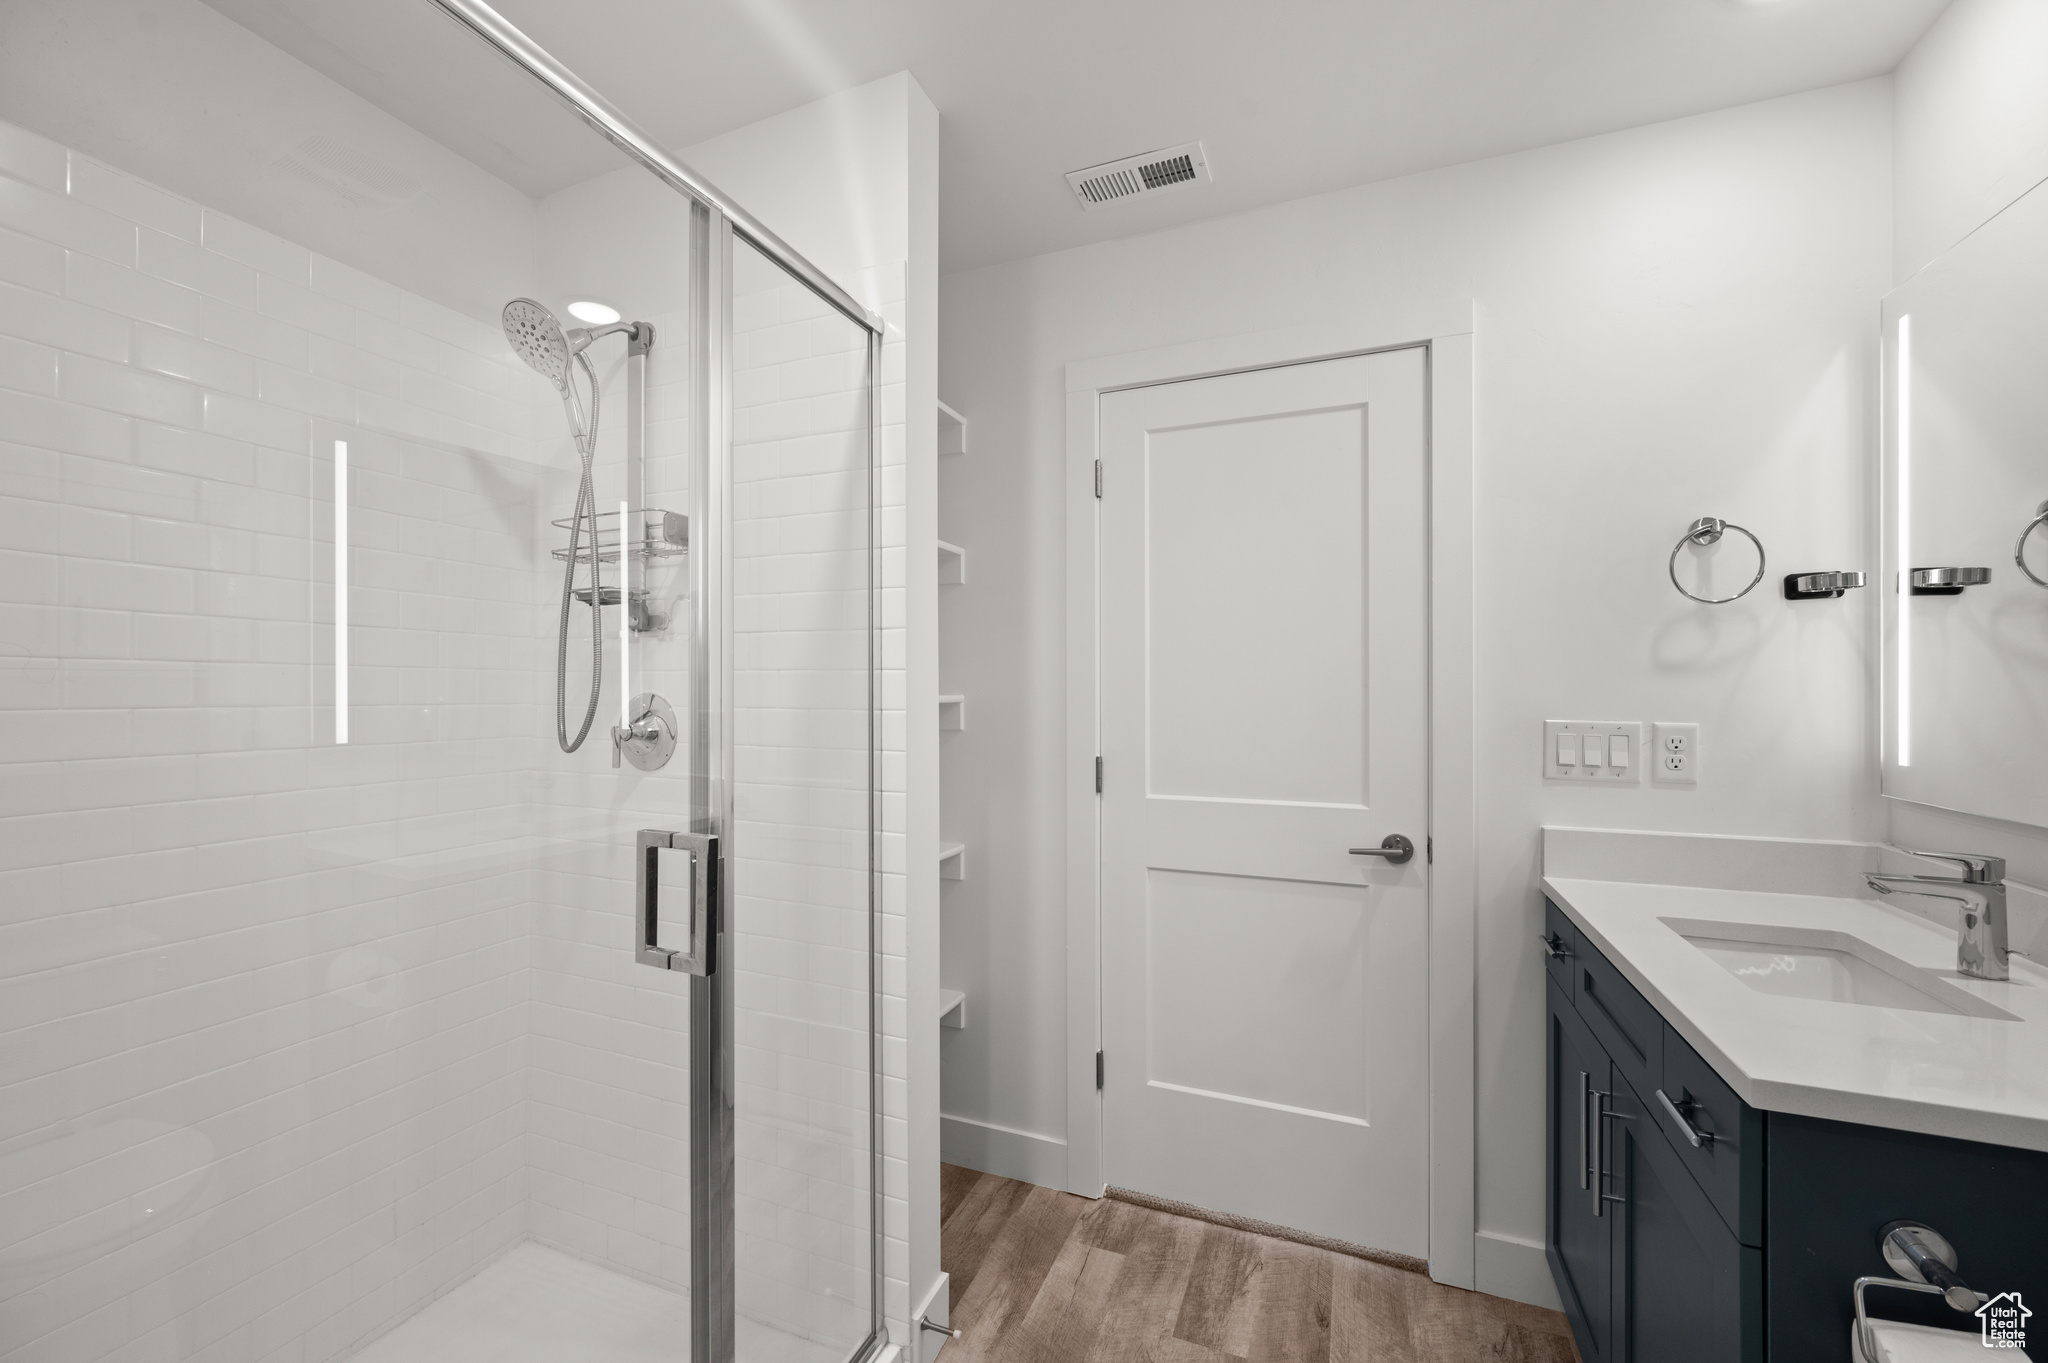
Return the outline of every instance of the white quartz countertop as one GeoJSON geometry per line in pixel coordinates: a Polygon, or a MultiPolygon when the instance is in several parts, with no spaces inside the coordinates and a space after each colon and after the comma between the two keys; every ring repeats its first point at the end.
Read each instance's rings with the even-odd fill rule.
{"type": "Polygon", "coordinates": [[[1955,933],[1903,909],[1876,900],[1545,876],[1541,884],[1552,900],[1745,1101],[1761,1109],[2048,1151],[2048,970],[2016,955],[2010,983],[1963,978],[1955,969],[1955,933]],[[1849,934],[2014,1015],[2013,1021],[1772,995],[1750,988],[1662,921],[1667,918],[1813,929],[1849,934]]]}

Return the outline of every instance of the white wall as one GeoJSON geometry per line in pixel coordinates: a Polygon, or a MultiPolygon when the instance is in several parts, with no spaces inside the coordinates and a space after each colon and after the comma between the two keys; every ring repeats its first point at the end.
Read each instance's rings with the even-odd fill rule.
{"type": "MultiPolygon", "coordinates": [[[[911,197],[914,121],[933,106],[907,71],[876,80],[681,150],[678,157],[850,291],[864,270],[908,260],[912,243],[911,197]]],[[[862,298],[879,312],[879,299],[862,298]]]]}
{"type": "Polygon", "coordinates": [[[942,688],[968,694],[969,727],[944,746],[945,835],[972,848],[971,879],[947,890],[944,983],[970,993],[974,1025],[947,1038],[944,1099],[948,1117],[1063,1140],[1066,1128],[1061,814],[1064,362],[1389,308],[1413,300],[1469,296],[1476,306],[1479,719],[1478,1188],[1481,1287],[1542,1295],[1542,970],[1536,953],[1538,825],[1549,823],[1837,838],[1870,836],[1882,821],[1866,742],[1866,616],[1858,605],[1790,608],[1770,581],[1736,606],[1693,607],[1665,581],[1665,556],[1694,516],[1718,514],[1754,529],[1770,548],[1772,573],[1866,561],[1872,316],[1889,278],[1890,86],[1876,80],[1354,189],[1226,219],[950,276],[943,280],[941,396],[970,417],[973,452],[947,467],[939,533],[971,551],[972,583],[941,598],[942,688]],[[1539,779],[1542,719],[1697,720],[1704,728],[1698,789],[1568,789],[1539,779]]]}
{"type": "MultiPolygon", "coordinates": [[[[1955,0],[1895,72],[1894,283],[1901,283],[2048,177],[2048,7],[2033,0],[1955,0]]],[[[1905,847],[1983,851],[2007,857],[2009,876],[2036,885],[2048,885],[2048,831],[1889,799],[1887,840],[1905,847]]]]}
{"type": "Polygon", "coordinates": [[[2048,176],[2048,8],[2034,0],[1955,0],[1898,66],[1894,77],[1896,105],[1894,279],[1900,283],[2048,176]]]}
{"type": "MultiPolygon", "coordinates": [[[[531,292],[535,258],[535,208],[529,197],[197,0],[9,0],[0,52],[0,116],[243,221],[480,319],[493,318],[505,298],[531,292]],[[306,141],[317,137],[355,163],[359,182],[413,189],[396,205],[337,190],[337,180],[304,170],[306,141]]],[[[471,58],[495,77],[494,58],[477,43],[471,58]]]]}

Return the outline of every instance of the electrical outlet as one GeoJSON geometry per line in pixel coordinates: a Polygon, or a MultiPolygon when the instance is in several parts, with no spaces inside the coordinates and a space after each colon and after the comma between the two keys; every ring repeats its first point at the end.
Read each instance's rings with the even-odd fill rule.
{"type": "Polygon", "coordinates": [[[1697,785],[1699,762],[1699,725],[1691,723],[1659,723],[1654,724],[1653,780],[1661,784],[1678,785],[1697,785]]]}
{"type": "Polygon", "coordinates": [[[1637,785],[1646,756],[1642,747],[1643,724],[1636,722],[1545,721],[1544,775],[1547,779],[1613,785],[1637,785]]]}

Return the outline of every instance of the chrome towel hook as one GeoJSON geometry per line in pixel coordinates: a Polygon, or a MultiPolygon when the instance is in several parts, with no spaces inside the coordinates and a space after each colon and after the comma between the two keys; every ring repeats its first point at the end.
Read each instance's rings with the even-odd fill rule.
{"type": "Polygon", "coordinates": [[[1747,594],[1763,579],[1766,569],[1766,554],[1760,540],[1747,529],[1715,517],[1701,517],[1693,522],[1679,542],[1674,546],[1667,564],[1667,571],[1674,588],[1689,599],[1702,604],[1724,604],[1734,601],[1747,594]],[[1677,554],[1689,543],[1704,546],[1717,544],[1727,530],[1737,531],[1750,539],[1757,549],[1759,560],[1755,575],[1744,588],[1730,596],[1719,598],[1702,598],[1687,590],[1678,580],[1675,569],[1677,554]]]}
{"type": "Polygon", "coordinates": [[[2038,586],[2048,589],[2048,582],[2034,572],[2027,564],[2024,555],[2028,538],[2036,529],[2048,524],[2048,501],[2043,501],[2037,509],[2037,513],[2021,532],[2015,544],[2015,562],[2028,579],[2038,586]]]}

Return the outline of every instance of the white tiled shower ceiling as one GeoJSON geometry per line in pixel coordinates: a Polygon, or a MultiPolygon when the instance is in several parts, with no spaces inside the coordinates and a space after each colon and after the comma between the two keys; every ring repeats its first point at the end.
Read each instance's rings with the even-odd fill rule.
{"type": "MultiPolygon", "coordinates": [[[[0,1002],[0,1360],[314,1360],[342,1356],[526,1237],[676,1289],[686,1282],[686,982],[630,962],[621,831],[684,816],[683,758],[660,776],[613,777],[602,736],[617,703],[609,685],[592,744],[564,758],[553,742],[554,518],[569,507],[559,404],[486,323],[463,317],[0,124],[0,1002]],[[352,480],[353,730],[347,747],[330,742],[331,446],[349,441],[352,480]]],[[[847,1166],[823,1149],[785,1145],[767,1164],[793,1177],[761,1188],[782,1254],[754,1308],[788,1328],[839,1328],[834,1292],[856,1259],[843,1193],[847,1166]]],[[[651,496],[683,501],[679,355],[650,361],[651,496]]],[[[789,1082],[839,1098],[830,1028],[786,1032],[789,1082]]],[[[652,687],[687,706],[679,631],[635,646],[652,687]]],[[[891,1242],[891,1303],[903,1297],[900,1238],[891,1242]]],[[[828,1105],[805,1112],[812,1130],[845,1123],[828,1105]]],[[[829,952],[796,979],[836,979],[829,952]]],[[[681,341],[681,317],[660,317],[665,340],[681,341]]]]}

